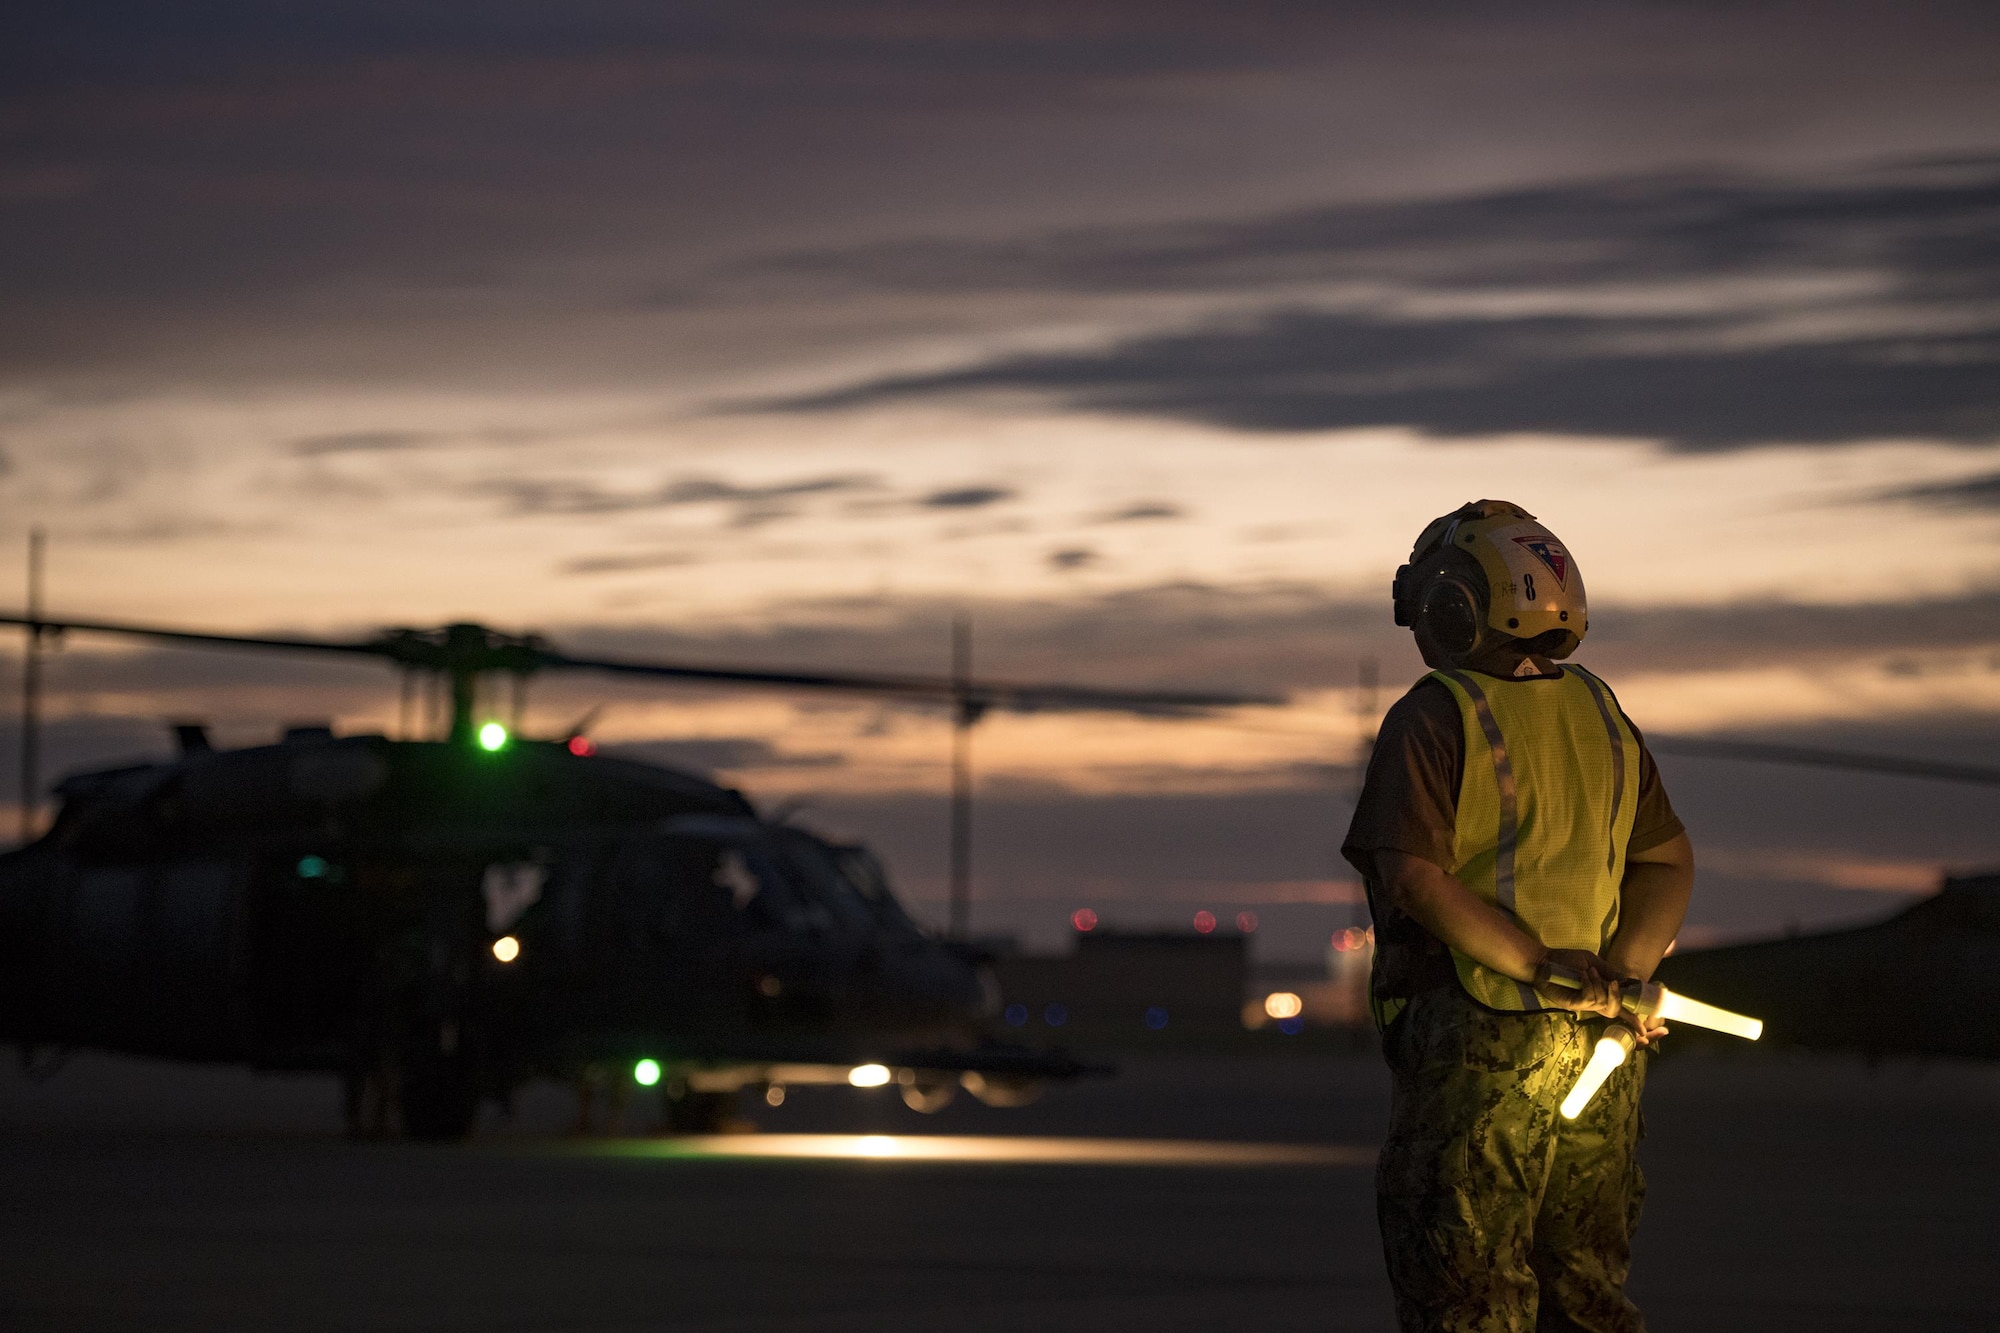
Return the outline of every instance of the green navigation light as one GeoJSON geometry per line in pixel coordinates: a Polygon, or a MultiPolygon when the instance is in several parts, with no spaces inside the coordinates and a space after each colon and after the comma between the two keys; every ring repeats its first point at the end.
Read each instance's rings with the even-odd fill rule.
{"type": "Polygon", "coordinates": [[[477,734],[478,743],[485,751],[496,752],[504,748],[508,742],[509,736],[507,729],[501,723],[489,721],[480,727],[477,734]]]}
{"type": "Polygon", "coordinates": [[[307,855],[298,862],[296,869],[300,878],[311,879],[324,878],[328,873],[329,865],[326,860],[316,855],[307,855]]]}
{"type": "Polygon", "coordinates": [[[662,1072],[660,1064],[651,1058],[638,1060],[633,1068],[633,1078],[640,1086],[651,1087],[658,1083],[662,1072]]]}

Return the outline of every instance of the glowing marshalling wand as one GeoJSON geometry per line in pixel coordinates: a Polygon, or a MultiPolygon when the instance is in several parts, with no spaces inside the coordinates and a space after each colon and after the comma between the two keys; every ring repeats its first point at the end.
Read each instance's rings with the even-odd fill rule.
{"type": "MultiPolygon", "coordinates": [[[[1623,1008],[1644,1021],[1663,1023],[1677,1020],[1754,1041],[1762,1036],[1763,1022],[1673,992],[1660,983],[1627,980],[1619,984],[1623,1008]]],[[[1611,1073],[1626,1061],[1636,1044],[1635,1034],[1624,1025],[1612,1025],[1598,1041],[1581,1075],[1560,1106],[1562,1117],[1572,1119],[1579,1115],[1611,1073]]],[[[1552,983],[1581,991],[1584,977],[1571,969],[1552,966],[1547,979],[1552,983]]]]}

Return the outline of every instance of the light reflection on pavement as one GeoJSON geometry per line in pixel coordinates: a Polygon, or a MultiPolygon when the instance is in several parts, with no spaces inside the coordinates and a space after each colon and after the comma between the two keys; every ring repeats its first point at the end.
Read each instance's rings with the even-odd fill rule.
{"type": "Polygon", "coordinates": [[[1024,1164],[1249,1167],[1298,1166],[1372,1167],[1378,1151],[1374,1146],[1237,1142],[1196,1140],[1011,1136],[769,1133],[620,1139],[578,1146],[582,1153],[617,1157],[719,1159],[770,1158],[1024,1164]]]}

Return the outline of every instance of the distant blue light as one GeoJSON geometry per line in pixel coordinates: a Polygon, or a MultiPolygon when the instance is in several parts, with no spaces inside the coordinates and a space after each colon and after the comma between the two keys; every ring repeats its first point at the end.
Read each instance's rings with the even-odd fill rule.
{"type": "Polygon", "coordinates": [[[306,879],[316,879],[326,877],[330,865],[325,859],[315,855],[306,855],[297,864],[297,876],[306,879]]]}
{"type": "Polygon", "coordinates": [[[1166,1028],[1168,1021],[1168,1011],[1164,1008],[1156,1006],[1146,1009],[1144,1017],[1144,1024],[1150,1029],[1157,1031],[1166,1028]]]}
{"type": "Polygon", "coordinates": [[[1301,1017],[1294,1016],[1289,1018],[1279,1020],[1278,1025],[1280,1031],[1288,1035],[1296,1035],[1303,1031],[1305,1024],[1301,1017]]]}
{"type": "Polygon", "coordinates": [[[1029,1012],[1025,1004],[1015,1003],[1007,1006],[1003,1013],[1003,1019],[1009,1026],[1018,1027],[1025,1026],[1029,1019],[1029,1012]]]}
{"type": "Polygon", "coordinates": [[[1046,1024],[1052,1027],[1060,1027],[1066,1022],[1069,1015],[1065,1006],[1059,1003],[1051,1003],[1045,1007],[1043,1017],[1046,1024]]]}

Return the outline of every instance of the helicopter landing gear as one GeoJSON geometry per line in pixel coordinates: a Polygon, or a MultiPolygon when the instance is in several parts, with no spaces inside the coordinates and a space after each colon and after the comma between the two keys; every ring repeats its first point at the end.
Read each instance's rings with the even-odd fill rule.
{"type": "Polygon", "coordinates": [[[998,1108],[1017,1108],[1031,1104],[1039,1098],[1044,1088],[1044,1080],[1030,1076],[967,1071],[962,1077],[962,1085],[978,1100],[986,1106],[998,1108]]]}
{"type": "Polygon", "coordinates": [[[737,1094],[733,1092],[699,1092],[679,1084],[668,1087],[665,1099],[664,1129],[670,1135],[703,1135],[725,1133],[740,1127],[742,1122],[737,1113],[737,1094]]]}
{"type": "Polygon", "coordinates": [[[951,1081],[918,1079],[901,1085],[900,1091],[903,1102],[909,1109],[925,1114],[934,1114],[942,1110],[952,1102],[958,1089],[957,1083],[951,1081]]]}

